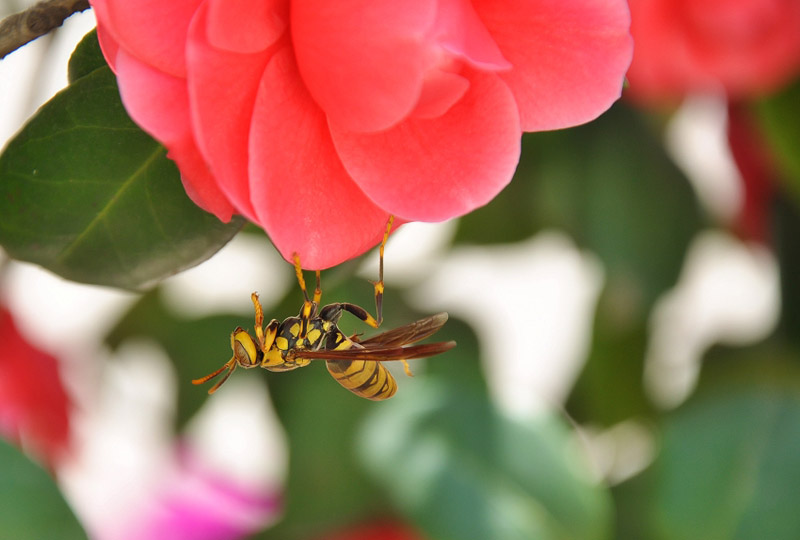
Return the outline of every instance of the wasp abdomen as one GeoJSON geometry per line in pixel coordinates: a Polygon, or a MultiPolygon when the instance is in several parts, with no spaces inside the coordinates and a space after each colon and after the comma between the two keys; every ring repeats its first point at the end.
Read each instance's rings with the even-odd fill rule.
{"type": "Polygon", "coordinates": [[[372,400],[384,400],[393,396],[397,389],[397,384],[393,376],[380,362],[359,360],[328,360],[326,364],[329,372],[340,385],[361,397],[372,400]]]}

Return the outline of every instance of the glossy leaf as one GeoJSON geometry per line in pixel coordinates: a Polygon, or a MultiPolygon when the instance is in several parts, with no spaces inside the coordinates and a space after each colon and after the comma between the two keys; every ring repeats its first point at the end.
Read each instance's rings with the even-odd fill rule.
{"type": "Polygon", "coordinates": [[[24,456],[19,450],[0,438],[0,512],[0,537],[11,539],[45,539],[62,540],[85,539],[87,536],[60,492],[51,476],[24,456]]]}
{"type": "Polygon", "coordinates": [[[71,84],[94,70],[107,67],[104,57],[100,51],[99,46],[96,29],[87,34],[79,43],[70,58],[68,66],[68,79],[71,84]]]}
{"type": "MultiPolygon", "coordinates": [[[[761,349],[761,355],[751,356],[744,365],[727,355],[725,365],[719,360],[711,386],[667,418],[664,427],[662,449],[653,469],[654,493],[652,497],[654,537],[663,540],[692,538],[738,540],[765,538],[772,540],[795,539],[800,529],[800,517],[796,505],[797,487],[800,483],[800,376],[792,363],[777,364],[768,350],[761,349]]],[[[797,353],[789,361],[796,363],[797,353]]]]}
{"type": "Polygon", "coordinates": [[[591,481],[581,455],[572,444],[570,431],[559,419],[549,416],[527,421],[509,419],[492,407],[486,399],[457,388],[442,386],[429,381],[397,396],[385,406],[372,412],[362,434],[360,447],[362,459],[372,474],[391,495],[395,503],[419,529],[431,537],[458,540],[602,539],[610,537],[611,530],[609,497],[605,490],[591,481]]]}
{"type": "Polygon", "coordinates": [[[11,257],[38,264],[68,279],[129,289],[147,289],[161,279],[206,260],[235,235],[244,222],[237,218],[227,225],[196,207],[184,192],[177,169],[159,144],[132,123],[121,104],[114,76],[108,67],[97,68],[97,46],[94,59],[90,53],[91,41],[84,40],[71,70],[74,82],[40,109],[8,145],[0,159],[0,244],[11,257]]]}

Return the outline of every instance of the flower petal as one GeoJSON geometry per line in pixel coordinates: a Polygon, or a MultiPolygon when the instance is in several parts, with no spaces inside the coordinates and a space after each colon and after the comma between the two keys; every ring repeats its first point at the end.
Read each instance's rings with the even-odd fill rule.
{"type": "Polygon", "coordinates": [[[185,56],[184,52],[187,32],[191,18],[202,0],[127,0],[123,1],[105,0],[91,0],[99,23],[113,36],[120,46],[147,64],[165,72],[180,77],[185,76],[185,56]]]}
{"type": "Polygon", "coordinates": [[[190,26],[187,48],[188,91],[195,136],[203,155],[209,164],[220,187],[241,213],[251,220],[257,220],[251,204],[248,176],[248,150],[251,118],[257,90],[265,65],[271,54],[271,49],[252,54],[241,54],[215,48],[209,42],[206,32],[210,12],[203,5],[190,26]],[[230,91],[234,85],[237,91],[230,91]]]}
{"type": "Polygon", "coordinates": [[[197,147],[191,129],[186,81],[157,70],[143,63],[123,50],[119,50],[116,58],[118,79],[121,97],[129,114],[137,124],[168,148],[168,157],[174,160],[180,169],[182,181],[189,197],[199,206],[225,222],[230,221],[234,209],[226,195],[222,193],[197,147]]]}
{"type": "Polygon", "coordinates": [[[505,56],[514,66],[512,70],[501,74],[515,95],[520,111],[523,131],[535,131],[562,128],[586,122],[604,112],[620,95],[624,74],[631,60],[633,43],[629,32],[630,16],[625,0],[589,0],[581,2],[565,2],[561,0],[512,0],[503,2],[476,0],[473,4],[505,56]]]}
{"type": "Polygon", "coordinates": [[[171,75],[152,67],[121,48],[116,55],[116,71],[120,93],[127,112],[136,123],[155,138],[166,145],[183,137],[191,130],[189,112],[188,94],[185,79],[171,75]]]}
{"type": "Polygon", "coordinates": [[[106,29],[104,25],[97,27],[97,33],[98,41],[105,59],[112,71],[116,74],[116,57],[119,51],[119,45],[110,33],[106,29]]]}
{"type": "Polygon", "coordinates": [[[364,132],[388,128],[407,116],[419,98],[426,69],[431,60],[431,41],[428,35],[436,14],[436,3],[432,0],[417,0],[406,2],[391,0],[297,0],[292,3],[291,24],[292,37],[299,70],[310,93],[334,124],[340,125],[344,129],[364,132]]]}
{"type": "Polygon", "coordinates": [[[435,30],[438,42],[448,51],[462,58],[477,68],[491,71],[508,69],[513,67],[503,56],[494,40],[468,0],[439,0],[435,30]]]}
{"type": "Polygon", "coordinates": [[[207,40],[215,47],[239,53],[253,53],[264,50],[275,42],[282,35],[288,24],[288,3],[280,0],[209,0],[207,6],[209,15],[206,24],[207,40]]]}
{"type": "Polygon", "coordinates": [[[262,226],[284,258],[291,262],[294,251],[298,253],[305,268],[322,269],[338,264],[367,250],[379,243],[389,214],[375,206],[350,179],[341,164],[331,141],[324,114],[314,103],[304,88],[289,50],[285,48],[274,55],[265,70],[254,109],[250,146],[250,175],[253,206],[262,226]]]}
{"type": "Polygon", "coordinates": [[[461,100],[444,115],[434,119],[409,119],[391,130],[374,134],[359,134],[331,128],[333,139],[344,166],[361,189],[380,207],[407,220],[438,221],[461,215],[489,202],[511,179],[519,158],[520,140],[519,114],[513,96],[505,83],[494,73],[472,72],[464,75],[470,80],[470,88],[461,100]]]}
{"type": "Polygon", "coordinates": [[[219,187],[191,136],[187,136],[183,139],[174,142],[169,148],[168,157],[176,162],[181,174],[181,179],[188,196],[197,206],[214,215],[222,222],[229,222],[235,210],[229,200],[219,187]]]}
{"type": "Polygon", "coordinates": [[[460,75],[451,72],[438,69],[432,69],[427,74],[420,99],[410,116],[420,118],[434,118],[445,114],[454,104],[460,100],[469,88],[469,81],[460,75]]]}

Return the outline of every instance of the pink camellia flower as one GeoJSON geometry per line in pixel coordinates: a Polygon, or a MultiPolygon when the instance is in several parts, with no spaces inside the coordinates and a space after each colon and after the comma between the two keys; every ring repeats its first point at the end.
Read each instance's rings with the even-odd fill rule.
{"type": "Polygon", "coordinates": [[[395,0],[91,0],[98,20],[98,35],[106,58],[117,76],[124,104],[134,120],[165,145],[180,168],[187,192],[198,205],[225,221],[237,212],[263,227],[285,259],[298,252],[305,268],[326,268],[359,254],[378,243],[390,213],[403,221],[438,221],[462,215],[488,202],[510,181],[519,157],[521,132],[561,128],[592,120],[617,100],[632,53],[627,3],[623,0],[418,0],[399,2],[395,0]]]}
{"type": "Polygon", "coordinates": [[[628,75],[631,96],[648,101],[675,101],[689,92],[724,92],[734,99],[771,91],[800,73],[800,2],[793,0],[630,0],[631,28],[636,45],[633,61],[628,75]]]}

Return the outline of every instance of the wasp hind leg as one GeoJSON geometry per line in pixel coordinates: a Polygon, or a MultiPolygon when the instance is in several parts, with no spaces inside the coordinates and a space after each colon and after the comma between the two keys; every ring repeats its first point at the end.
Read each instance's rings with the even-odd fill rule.
{"type": "Polygon", "coordinates": [[[365,320],[371,326],[378,328],[382,322],[382,305],[384,290],[385,289],[383,277],[384,269],[384,252],[394,220],[394,216],[390,214],[383,237],[379,247],[379,277],[378,281],[373,281],[375,299],[376,309],[376,317],[373,324],[372,322],[365,320]]]}
{"type": "Polygon", "coordinates": [[[361,320],[365,323],[374,328],[379,328],[382,322],[382,303],[384,290],[383,271],[383,267],[384,249],[390,233],[394,217],[390,215],[379,250],[379,280],[371,282],[374,286],[376,310],[376,318],[370,314],[362,307],[355,304],[345,302],[330,304],[322,308],[320,312],[320,317],[325,320],[337,322],[343,311],[347,311],[361,320]]]}
{"type": "Polygon", "coordinates": [[[404,371],[407,376],[412,377],[414,376],[409,364],[407,360],[403,359],[400,361],[402,362],[404,371]]]}

